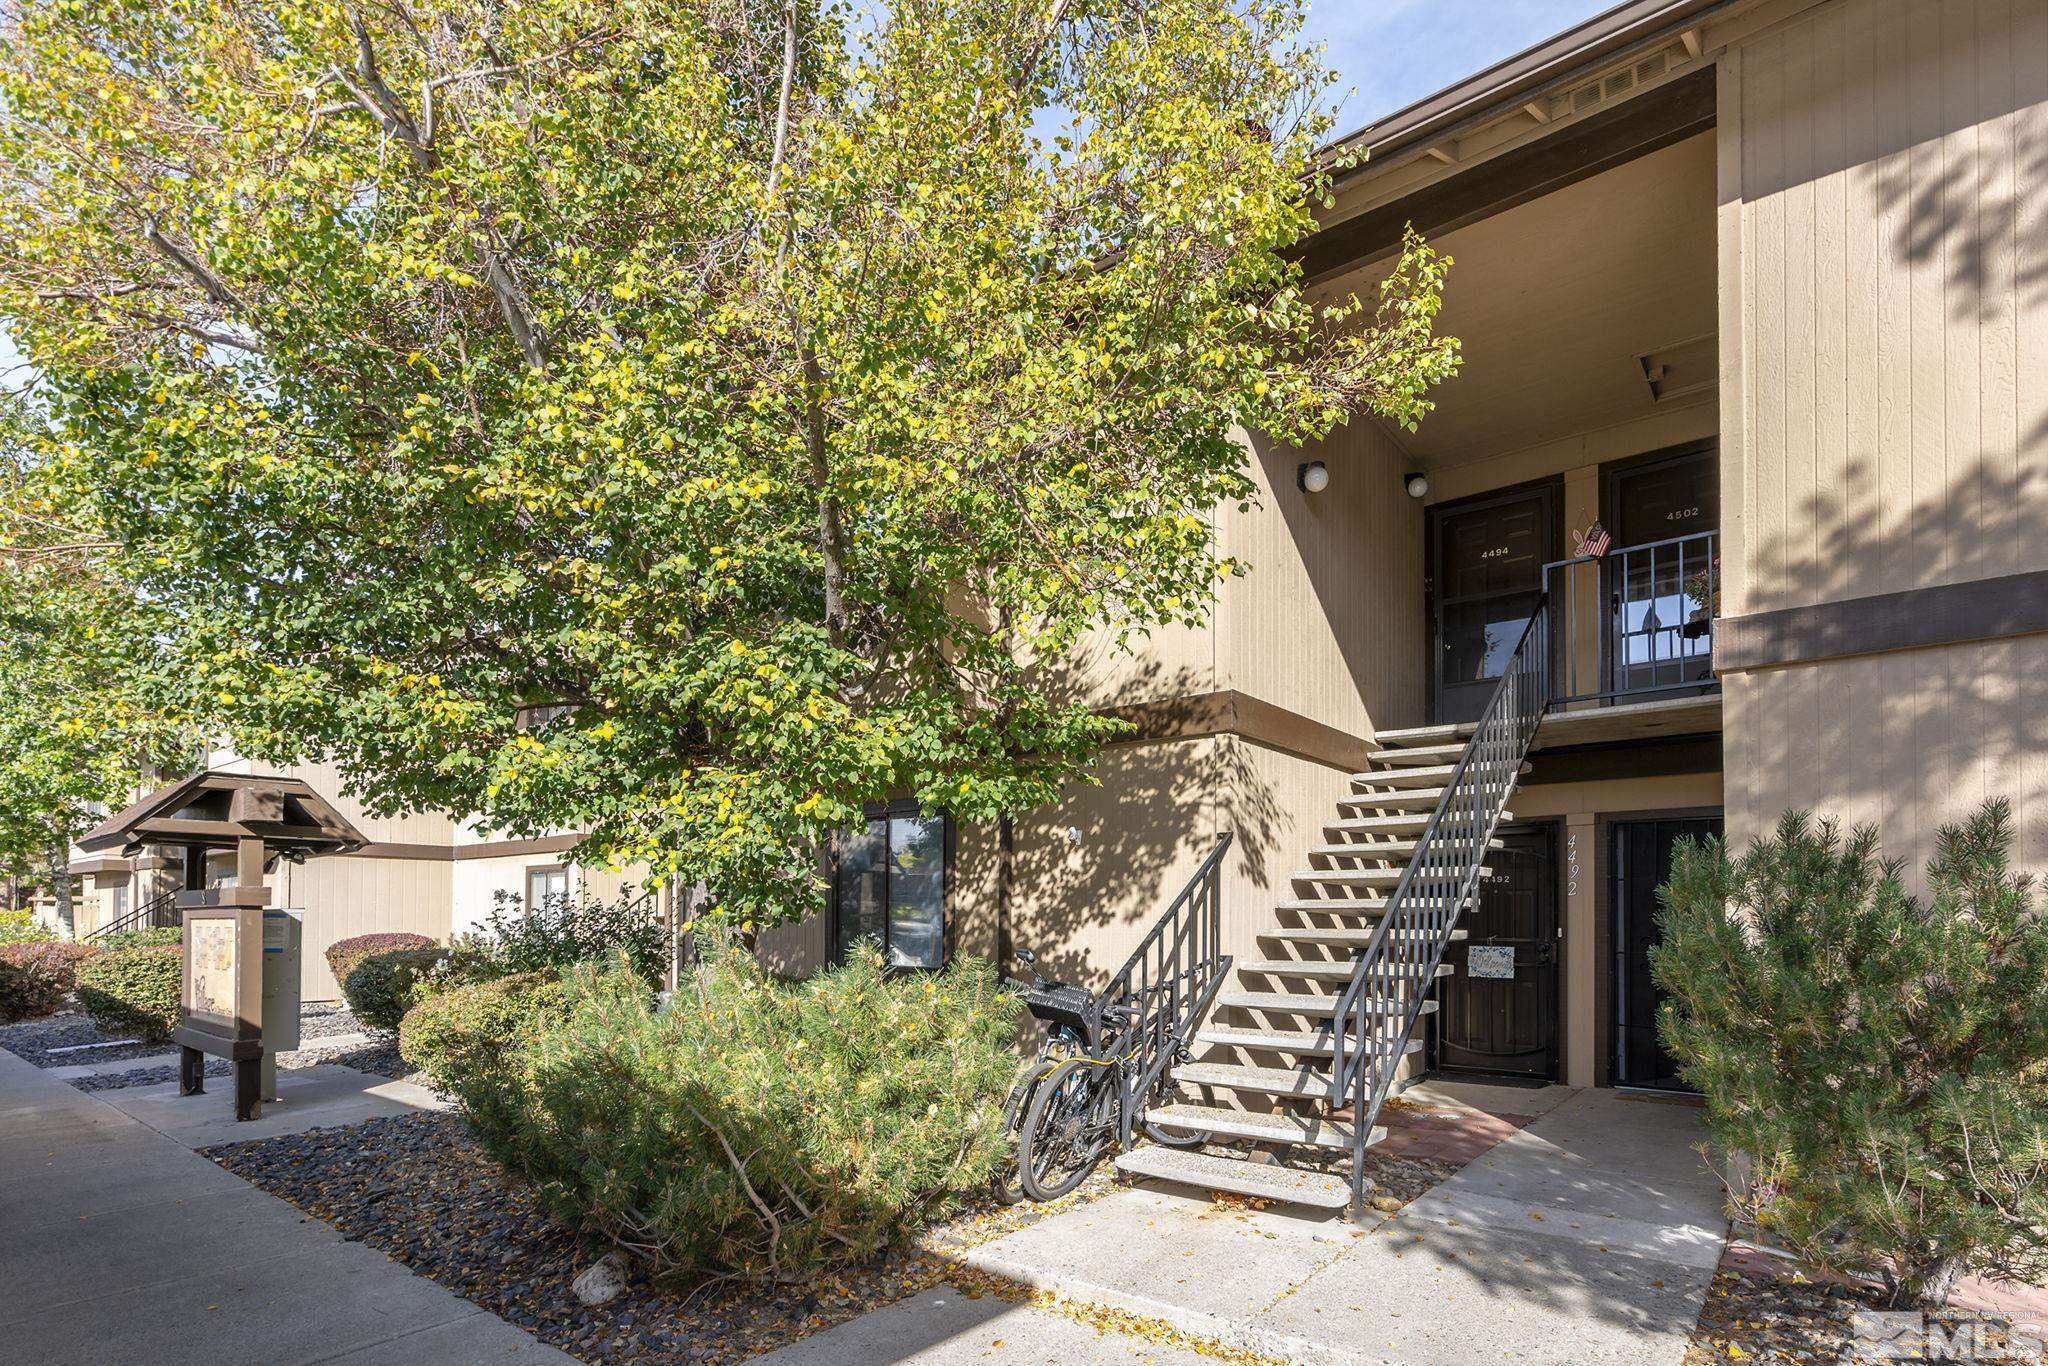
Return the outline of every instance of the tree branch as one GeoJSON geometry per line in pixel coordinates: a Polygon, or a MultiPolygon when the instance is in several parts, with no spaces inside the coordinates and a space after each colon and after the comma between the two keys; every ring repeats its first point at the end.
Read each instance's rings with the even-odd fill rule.
{"type": "Polygon", "coordinates": [[[163,257],[191,277],[215,304],[246,313],[246,306],[233,291],[189,251],[162,233],[155,217],[145,218],[143,238],[163,257]]]}
{"type": "Polygon", "coordinates": [[[784,50],[771,162],[763,197],[772,200],[777,188],[785,160],[794,77],[798,53],[796,0],[790,0],[784,12],[784,50]]]}

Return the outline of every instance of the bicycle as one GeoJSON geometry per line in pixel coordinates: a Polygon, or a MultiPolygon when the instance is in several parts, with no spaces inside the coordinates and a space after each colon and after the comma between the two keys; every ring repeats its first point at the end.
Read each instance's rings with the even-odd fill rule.
{"type": "MultiPolygon", "coordinates": [[[[1147,1039],[1131,1028],[1138,1012],[1125,1003],[1108,1004],[1079,986],[1049,980],[1034,972],[1034,981],[1023,993],[1028,1010],[1050,1027],[1036,1057],[1025,1064],[1005,1106],[1005,1130],[1015,1134],[1015,1165],[998,1173],[995,1186],[997,1198],[1011,1204],[1024,1197],[1043,1202],[1069,1194],[1087,1178],[1123,1132],[1128,1077],[1137,1072],[1147,1039]]],[[[1183,1130],[1146,1119],[1142,1128],[1153,1141],[1176,1147],[1198,1147],[1205,1139],[1199,1130],[1183,1130]]],[[[1029,950],[1016,955],[1029,968],[1036,962],[1029,950]]]]}

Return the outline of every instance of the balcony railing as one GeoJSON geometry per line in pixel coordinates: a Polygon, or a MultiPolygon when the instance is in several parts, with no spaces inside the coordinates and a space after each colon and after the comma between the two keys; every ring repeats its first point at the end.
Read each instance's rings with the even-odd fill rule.
{"type": "Polygon", "coordinates": [[[1551,563],[1544,567],[1544,588],[1552,613],[1551,707],[1713,693],[1719,687],[1713,672],[1713,623],[1719,604],[1718,533],[1711,531],[1551,563]]]}

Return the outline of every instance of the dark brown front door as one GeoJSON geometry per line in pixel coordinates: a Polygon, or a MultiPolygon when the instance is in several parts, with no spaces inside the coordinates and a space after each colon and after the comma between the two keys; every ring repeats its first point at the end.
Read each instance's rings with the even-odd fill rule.
{"type": "Polygon", "coordinates": [[[1652,977],[1648,952],[1661,939],[1656,920],[1660,907],[1657,891],[1669,878],[1675,844],[1682,838],[1704,839],[1722,832],[1722,818],[1714,816],[1626,821],[1613,826],[1612,895],[1615,934],[1614,995],[1616,1027],[1613,1079],[1616,1085],[1671,1090],[1688,1090],[1657,1036],[1657,1012],[1663,998],[1652,977]]]}
{"type": "Polygon", "coordinates": [[[1431,595],[1436,656],[1433,705],[1438,721],[1476,720],[1483,711],[1540,597],[1543,564],[1555,557],[1554,490],[1546,486],[1432,508],[1430,526],[1433,575],[1431,595]]]}
{"type": "Polygon", "coordinates": [[[1452,945],[1446,956],[1456,974],[1440,981],[1436,1057],[1438,1070],[1552,1079],[1556,1076],[1558,1056],[1558,905],[1554,834],[1548,827],[1502,831],[1503,848],[1492,852],[1476,906],[1461,920],[1469,939],[1452,945]]]}

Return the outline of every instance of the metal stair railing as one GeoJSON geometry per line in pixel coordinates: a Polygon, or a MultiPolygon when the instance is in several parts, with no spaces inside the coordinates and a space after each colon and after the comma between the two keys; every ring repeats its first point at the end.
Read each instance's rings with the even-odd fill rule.
{"type": "Polygon", "coordinates": [[[1388,1095],[1461,910],[1476,890],[1491,840],[1549,699],[1547,601],[1540,596],[1487,706],[1460,758],[1371,939],[1363,951],[1334,1012],[1331,1104],[1352,1106],[1352,1197],[1354,1213],[1364,1205],[1364,1154],[1373,1123],[1388,1095]]]}
{"type": "Polygon", "coordinates": [[[91,942],[111,934],[143,928],[163,927],[179,923],[174,914],[177,892],[167,892],[132,908],[121,916],[95,929],[83,937],[82,942],[91,942]]]}
{"type": "Polygon", "coordinates": [[[1097,999],[1106,1007],[1126,1010],[1131,1016],[1122,1036],[1133,1046],[1126,1054],[1120,1080],[1123,1088],[1118,1144],[1123,1151],[1131,1146],[1137,1116],[1166,1069],[1181,1055],[1227,976],[1234,960],[1221,949],[1221,865],[1234,833],[1225,830],[1189,880],[1097,999]]]}

